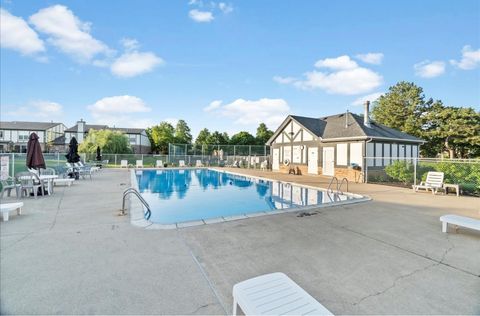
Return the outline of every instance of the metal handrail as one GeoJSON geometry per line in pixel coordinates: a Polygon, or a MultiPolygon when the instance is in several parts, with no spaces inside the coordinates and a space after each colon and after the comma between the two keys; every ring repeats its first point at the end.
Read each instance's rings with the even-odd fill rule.
{"type": "MultiPolygon", "coordinates": [[[[339,186],[337,190],[338,191],[340,191],[342,186],[345,181],[346,184],[346,188],[347,188],[346,192],[349,192],[349,182],[347,178],[345,176],[341,181],[339,186]]],[[[340,192],[343,194],[343,191],[340,192]]]]}
{"type": "Polygon", "coordinates": [[[337,189],[338,192],[338,187],[339,183],[338,182],[338,178],[334,176],[333,176],[331,180],[327,189],[327,193],[330,189],[330,193],[331,191],[333,194],[333,189],[331,189],[331,185],[332,185],[334,180],[336,181],[336,185],[337,189]]]}
{"type": "Polygon", "coordinates": [[[131,193],[133,193],[147,209],[147,212],[145,212],[145,217],[147,220],[149,219],[151,215],[151,211],[150,207],[148,203],[141,195],[136,189],[132,188],[128,188],[124,191],[123,196],[123,200],[122,204],[121,215],[126,215],[125,204],[125,200],[127,195],[131,193]]]}

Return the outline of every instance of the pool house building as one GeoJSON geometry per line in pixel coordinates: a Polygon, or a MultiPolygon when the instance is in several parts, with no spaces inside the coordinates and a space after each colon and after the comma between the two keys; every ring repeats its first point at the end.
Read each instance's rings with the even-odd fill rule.
{"type": "Polygon", "coordinates": [[[387,127],[369,119],[369,104],[367,100],[363,117],[350,112],[318,118],[289,115],[278,128],[266,144],[271,146],[272,164],[272,171],[287,173],[295,171],[304,174],[335,176],[340,179],[345,177],[350,181],[365,182],[365,167],[368,167],[368,173],[384,173],[384,168],[397,159],[410,159],[419,155],[419,147],[424,141],[401,131],[387,127]]]}

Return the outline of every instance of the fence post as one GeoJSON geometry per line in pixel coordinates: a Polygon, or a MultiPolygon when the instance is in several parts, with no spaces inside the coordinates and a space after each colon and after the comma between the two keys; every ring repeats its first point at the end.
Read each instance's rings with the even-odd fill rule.
{"type": "Polygon", "coordinates": [[[414,168],[414,185],[416,185],[417,179],[416,175],[417,173],[417,158],[415,158],[417,157],[413,158],[414,168]]]}
{"type": "Polygon", "coordinates": [[[16,154],[12,153],[12,177],[16,176],[15,175],[15,173],[13,172],[15,172],[14,168],[15,170],[15,155],[16,154]]]}
{"type": "Polygon", "coordinates": [[[144,161],[144,156],[142,153],[141,158],[143,166],[145,164],[144,161]]]}
{"type": "Polygon", "coordinates": [[[59,158],[60,154],[61,153],[57,152],[57,166],[61,165],[60,164],[60,159],[59,158]]]}
{"type": "Polygon", "coordinates": [[[114,165],[116,168],[117,162],[117,154],[115,154],[114,157],[114,165]]]}
{"type": "Polygon", "coordinates": [[[364,163],[365,169],[364,167],[365,171],[364,173],[365,181],[363,182],[368,183],[368,168],[367,159],[369,159],[365,157],[364,159],[364,163]]]}

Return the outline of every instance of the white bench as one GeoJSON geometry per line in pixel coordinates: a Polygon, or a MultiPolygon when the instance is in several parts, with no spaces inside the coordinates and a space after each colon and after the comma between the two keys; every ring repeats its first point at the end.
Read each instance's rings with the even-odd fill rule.
{"type": "Polygon", "coordinates": [[[440,217],[440,221],[442,222],[442,232],[446,233],[448,228],[448,224],[457,225],[455,226],[460,226],[480,231],[480,220],[472,218],[457,215],[453,215],[449,214],[451,215],[445,215],[440,217]]]}
{"type": "Polygon", "coordinates": [[[334,315],[286,275],[282,273],[271,273],[247,280],[234,285],[233,290],[233,315],[237,315],[237,304],[241,308],[245,315],[280,315],[284,314],[297,315],[334,315]]]}
{"type": "Polygon", "coordinates": [[[3,221],[8,221],[9,217],[9,212],[12,211],[17,210],[17,214],[20,215],[21,215],[21,209],[23,206],[24,205],[23,202],[17,202],[13,203],[10,203],[0,204],[0,212],[2,213],[3,221]]]}

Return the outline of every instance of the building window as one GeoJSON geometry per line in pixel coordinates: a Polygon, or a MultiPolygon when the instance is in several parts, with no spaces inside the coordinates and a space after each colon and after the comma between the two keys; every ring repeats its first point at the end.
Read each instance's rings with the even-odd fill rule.
{"type": "Polygon", "coordinates": [[[21,142],[27,142],[29,137],[29,136],[28,132],[19,132],[18,137],[18,141],[21,142]]]}

